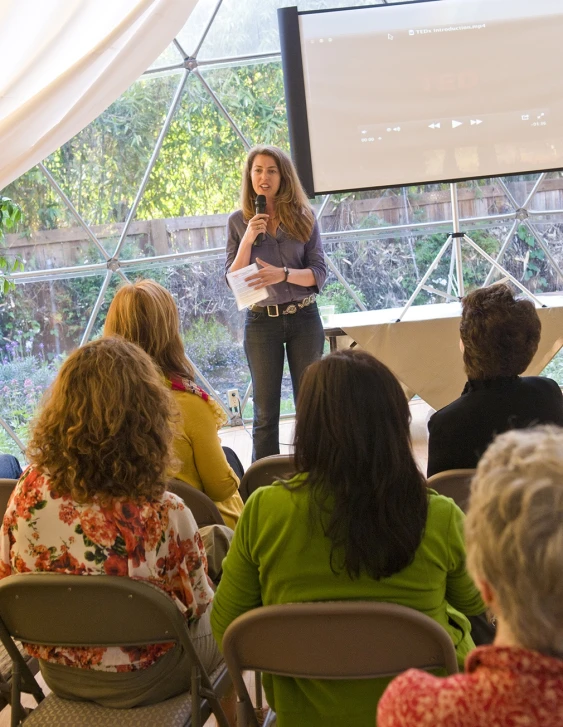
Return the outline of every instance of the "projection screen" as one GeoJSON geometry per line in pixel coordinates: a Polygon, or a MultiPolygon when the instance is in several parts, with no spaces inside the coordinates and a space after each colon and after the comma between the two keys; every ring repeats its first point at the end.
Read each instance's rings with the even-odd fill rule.
{"type": "Polygon", "coordinates": [[[309,195],[550,170],[563,168],[563,0],[423,0],[414,2],[299,13],[295,7],[278,10],[292,154],[309,195]]]}

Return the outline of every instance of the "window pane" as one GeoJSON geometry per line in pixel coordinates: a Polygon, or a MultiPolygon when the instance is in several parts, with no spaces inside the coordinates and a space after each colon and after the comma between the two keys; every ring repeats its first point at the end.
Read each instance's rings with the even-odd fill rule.
{"type": "Polygon", "coordinates": [[[176,45],[172,42],[149,67],[151,69],[156,69],[173,65],[177,65],[182,63],[184,59],[176,45]]]}
{"type": "Polygon", "coordinates": [[[202,68],[202,74],[206,81],[221,101],[247,140],[252,145],[260,143],[270,144],[284,148],[289,152],[289,140],[281,63],[276,61],[271,63],[251,64],[210,69],[202,68]]]}
{"type": "Polygon", "coordinates": [[[291,4],[285,0],[224,0],[199,55],[203,59],[216,58],[272,52],[279,52],[280,48],[277,14],[277,9],[294,3],[300,11],[342,7],[348,7],[381,4],[373,0],[300,0],[291,4]]]}
{"type": "Polygon", "coordinates": [[[103,257],[97,247],[91,242],[70,213],[62,199],[50,186],[40,168],[35,167],[3,190],[1,194],[12,198],[22,208],[22,219],[16,231],[6,235],[4,243],[11,254],[23,260],[26,271],[49,269],[87,263],[103,263],[103,257]]]}
{"type": "MultiPolygon", "coordinates": [[[[48,281],[18,285],[15,290],[0,299],[0,328],[2,335],[0,342],[0,416],[9,424],[25,444],[28,426],[43,393],[56,374],[61,363],[69,352],[78,346],[103,280],[102,276],[92,276],[63,281],[48,281]]],[[[19,455],[18,448],[4,431],[0,428],[0,451],[19,455]]]]}
{"type": "Polygon", "coordinates": [[[89,224],[102,227],[94,230],[101,238],[112,237],[119,233],[120,225],[126,218],[138,190],[182,73],[174,73],[156,77],[145,77],[135,83],[99,117],[75,137],[48,158],[46,165],[82,216],[89,224]]]}
{"type": "Polygon", "coordinates": [[[139,257],[212,247],[225,244],[225,226],[228,213],[236,209],[240,185],[240,175],[245,155],[243,144],[216,106],[203,86],[195,76],[188,78],[187,88],[167,135],[137,212],[137,216],[122,257],[139,257]]]}

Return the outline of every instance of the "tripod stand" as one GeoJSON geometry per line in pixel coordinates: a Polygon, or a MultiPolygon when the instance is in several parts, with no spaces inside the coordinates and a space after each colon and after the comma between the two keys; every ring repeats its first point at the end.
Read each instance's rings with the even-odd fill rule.
{"type": "Polygon", "coordinates": [[[541,301],[484,250],[460,229],[459,218],[459,207],[456,183],[450,183],[450,190],[453,230],[417,286],[402,310],[396,322],[401,321],[419,294],[423,289],[452,301],[461,299],[464,295],[464,287],[462,261],[462,241],[470,246],[507,280],[511,282],[536,303],[537,307],[546,307],[541,301]],[[440,262],[451,246],[451,254],[447,293],[430,287],[425,284],[437,268],[440,262]],[[451,295],[454,279],[453,274],[455,266],[456,278],[457,296],[451,295]]]}

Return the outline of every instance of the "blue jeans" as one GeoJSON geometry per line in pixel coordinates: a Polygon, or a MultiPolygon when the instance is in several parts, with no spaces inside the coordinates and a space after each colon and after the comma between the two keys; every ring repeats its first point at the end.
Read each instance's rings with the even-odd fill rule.
{"type": "Polygon", "coordinates": [[[18,460],[12,455],[5,454],[0,456],[0,478],[7,479],[19,479],[22,473],[22,471],[18,460]]]}
{"type": "Polygon", "coordinates": [[[297,400],[300,379],[306,367],[322,357],[324,342],[324,331],[316,303],[314,303],[292,314],[284,315],[280,312],[279,317],[269,317],[266,312],[247,311],[244,332],[244,347],[252,378],[254,410],[253,433],[253,461],[266,456],[279,453],[279,424],[281,389],[284,361],[284,345],[287,355],[292,383],[294,401],[297,400]]]}

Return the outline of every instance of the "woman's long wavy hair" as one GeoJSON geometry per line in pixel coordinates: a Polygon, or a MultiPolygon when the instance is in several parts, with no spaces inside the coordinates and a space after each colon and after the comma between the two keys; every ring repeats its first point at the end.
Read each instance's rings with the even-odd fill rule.
{"type": "Polygon", "coordinates": [[[418,468],[411,451],[409,406],[400,384],[389,369],[366,351],[345,350],[331,354],[307,368],[301,381],[296,413],[295,456],[297,472],[307,474],[307,481],[301,486],[311,490],[310,511],[312,520],[320,523],[331,542],[331,567],[334,573],[345,570],[351,578],[357,578],[363,570],[376,580],[393,575],[411,563],[421,542],[426,522],[428,507],[425,479],[418,468]]]}
{"type": "Polygon", "coordinates": [[[256,194],[252,186],[251,173],[253,163],[256,156],[260,154],[271,156],[275,161],[281,176],[280,186],[276,199],[276,212],[286,232],[294,239],[305,243],[310,239],[315,219],[307,197],[291,159],[285,152],[275,146],[259,145],[254,147],[249,151],[244,165],[241,192],[241,206],[245,221],[251,219],[255,214],[255,204],[256,194]]]}
{"type": "Polygon", "coordinates": [[[142,348],[160,368],[165,376],[176,375],[194,380],[195,376],[193,368],[186,356],[180,333],[180,322],[177,306],[172,296],[164,287],[152,280],[144,279],[132,284],[126,284],[118,290],[109,308],[104,328],[104,336],[120,336],[142,348]]]}
{"type": "Polygon", "coordinates": [[[116,498],[126,500],[157,499],[164,493],[169,468],[173,463],[171,409],[170,394],[149,356],[137,346],[118,338],[103,338],[75,350],[64,363],[43,401],[32,430],[27,452],[29,461],[40,471],[50,476],[52,490],[60,495],[69,495],[78,503],[90,502],[95,498],[104,506],[116,498]]]}

